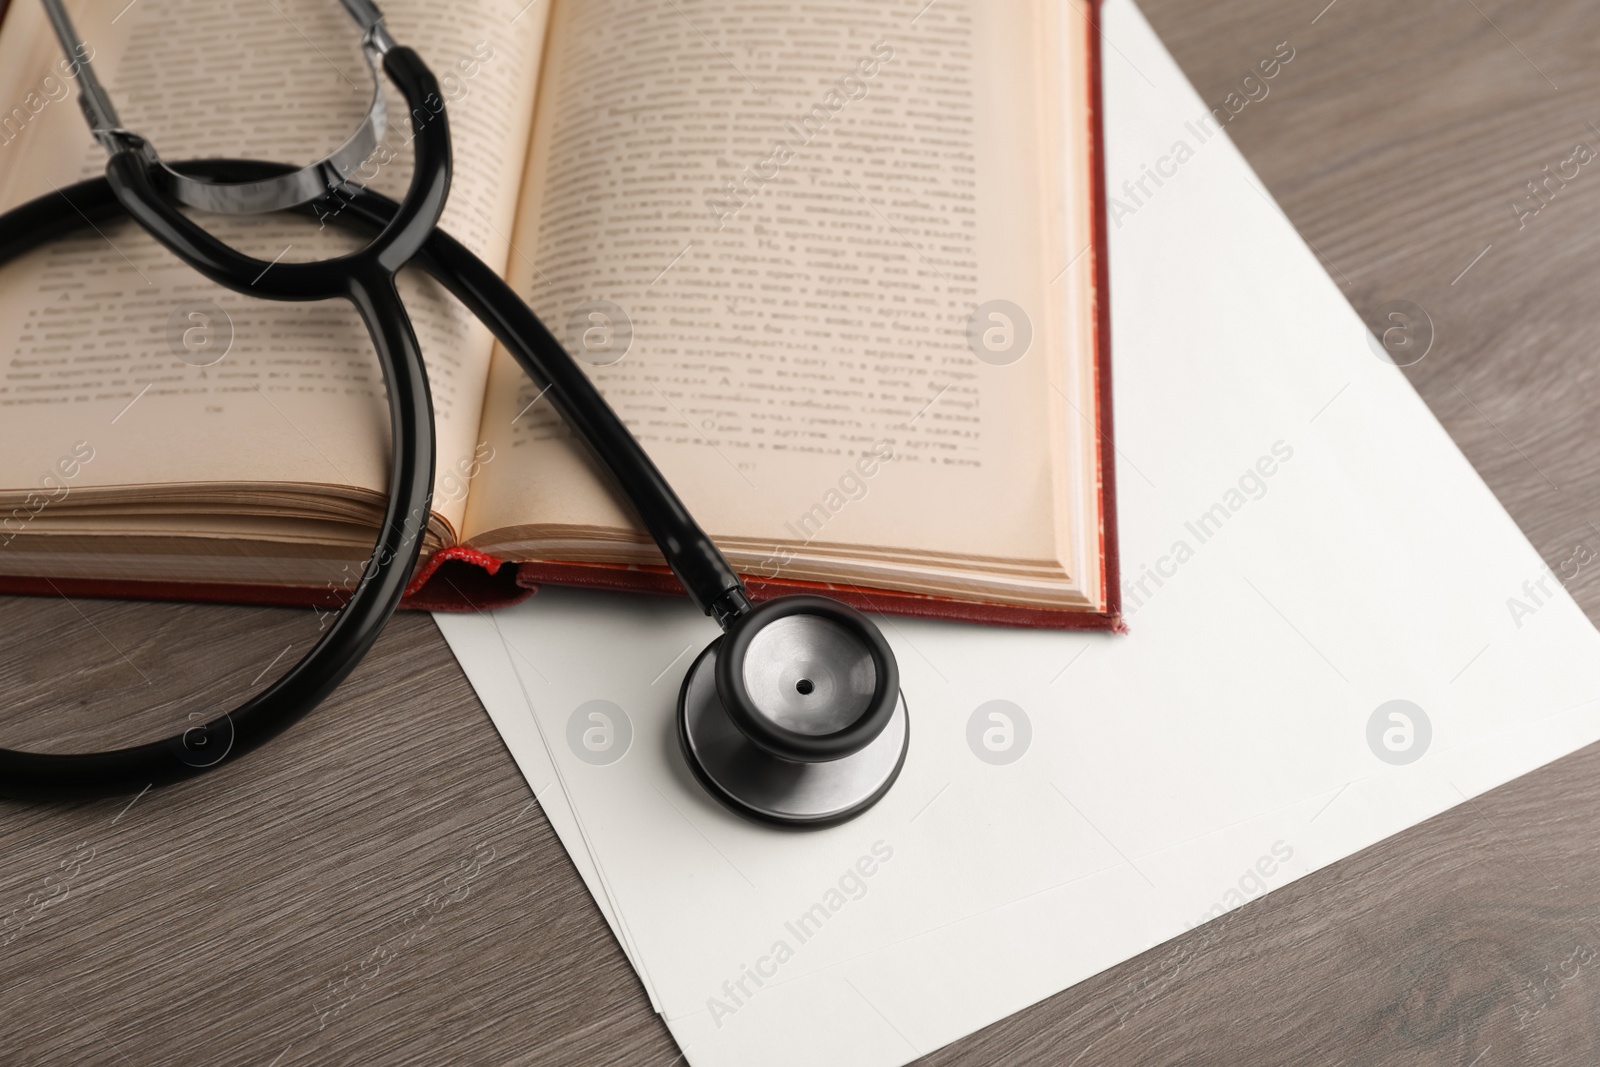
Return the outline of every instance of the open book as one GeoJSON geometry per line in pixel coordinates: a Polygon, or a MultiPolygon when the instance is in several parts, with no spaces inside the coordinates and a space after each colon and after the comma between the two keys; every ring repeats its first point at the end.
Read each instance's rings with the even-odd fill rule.
{"type": "MultiPolygon", "coordinates": [[[[757,596],[823,587],[866,609],[1089,629],[1118,627],[1096,41],[1091,8],[1075,0],[890,0],[843,6],[818,0],[468,0],[450,5],[391,0],[383,5],[396,39],[419,49],[440,78],[455,138],[455,183],[442,224],[506,277],[575,354],[757,596]]],[[[334,603],[353,586],[383,510],[387,421],[377,364],[356,315],[342,304],[270,305],[212,286],[126,222],[82,232],[0,269],[0,590],[334,603]]],[[[653,544],[594,459],[490,335],[431,280],[411,270],[401,284],[429,364],[439,439],[437,490],[411,602],[482,606],[543,581],[668,590],[674,584],[653,544]]],[[[78,30],[125,121],[172,160],[216,155],[304,162],[335,148],[363,115],[370,90],[352,24],[332,0],[85,0],[72,6],[78,30]]],[[[76,110],[73,62],[60,54],[35,0],[13,0],[0,26],[0,208],[100,173],[105,160],[76,110]]],[[[339,229],[337,189],[317,218],[206,219],[218,235],[266,260],[322,259],[358,243],[339,229]]],[[[394,193],[409,174],[409,125],[396,99],[385,144],[351,179],[394,193]]]]}

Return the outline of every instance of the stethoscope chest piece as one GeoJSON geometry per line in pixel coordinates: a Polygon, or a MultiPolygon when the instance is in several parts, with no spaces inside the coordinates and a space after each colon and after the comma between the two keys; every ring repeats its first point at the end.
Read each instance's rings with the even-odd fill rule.
{"type": "Polygon", "coordinates": [[[903,766],[909,743],[908,717],[893,654],[873,623],[832,599],[794,595],[767,602],[737,621],[692,664],[680,693],[678,715],[680,745],[690,769],[711,794],[738,813],[766,822],[801,828],[830,826],[861,814],[887,792],[903,766]]]}

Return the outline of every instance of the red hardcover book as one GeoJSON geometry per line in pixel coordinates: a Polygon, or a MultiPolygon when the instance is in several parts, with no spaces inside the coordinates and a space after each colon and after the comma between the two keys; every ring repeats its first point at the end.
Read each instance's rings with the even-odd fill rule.
{"type": "MultiPolygon", "coordinates": [[[[1069,308],[1058,331],[1038,330],[1040,336],[1054,336],[1059,344],[1037,344],[1038,353],[1074,363],[1080,403],[1074,404],[1054,378],[1046,378],[1070,408],[1072,419],[1082,419],[1087,429],[1062,430],[1067,435],[1078,432],[1081,516],[1076,535],[1084,542],[1077,547],[1079,561],[1089,560],[1072,603],[1048,603],[1048,596],[988,598],[979,592],[915,592],[908,578],[879,583],[818,576],[826,572],[826,562],[786,569],[752,564],[747,544],[745,554],[732,553],[756,601],[792,592],[825,591],[867,611],[1053,629],[1121,629],[1111,392],[1109,272],[1107,272],[1106,191],[1101,106],[1101,36],[1098,31],[1098,5],[1050,14],[1053,5],[1039,5],[1035,18],[1062,20],[1030,35],[1020,18],[993,19],[1011,28],[973,30],[961,10],[926,10],[909,25],[881,35],[867,34],[870,14],[862,16],[861,44],[839,54],[805,53],[784,57],[742,44],[752,56],[763,56],[761,77],[780,78],[785,69],[802,70],[818,88],[797,93],[794,116],[759,135],[772,152],[750,158],[731,152],[708,171],[712,181],[701,181],[701,187],[710,187],[706,205],[718,223],[713,230],[701,219],[685,222],[680,259],[650,265],[666,268],[642,290],[635,285],[635,305],[647,300],[639,292],[652,289],[698,247],[682,277],[710,278],[719,271],[760,273],[735,238],[752,242],[751,249],[771,235],[787,210],[832,211],[822,201],[802,202],[804,186],[841,173],[846,185],[830,182],[836,191],[854,189],[860,195],[848,210],[836,210],[866,235],[858,245],[840,245],[846,251],[866,249],[885,261],[899,262],[898,271],[877,275],[885,292],[891,277],[916,277],[962,313],[993,295],[976,267],[963,279],[959,252],[940,251],[961,235],[927,214],[952,187],[949,176],[924,187],[903,176],[915,172],[918,143],[944,150],[978,119],[968,150],[947,150],[943,158],[977,163],[956,173],[979,173],[971,184],[983,190],[982,155],[993,145],[983,127],[999,123],[996,115],[972,114],[982,99],[1013,93],[1023,85],[1029,96],[1012,101],[1029,101],[1038,142],[1029,148],[1038,158],[1054,152],[1067,160],[1060,182],[1044,189],[1065,190],[1072,203],[1039,203],[1043,219],[1059,213],[1059,225],[1034,228],[1070,232],[1075,238],[1054,242],[1053,238],[1038,238],[1053,264],[1069,261],[1049,285],[1038,284],[1034,315],[1055,315],[1054,298],[1069,308]],[[873,154],[872,130],[893,142],[893,131],[885,130],[885,115],[918,132],[909,148],[896,149],[907,162],[900,177],[873,154]],[[994,75],[996,54],[1025,54],[1015,65],[1019,70],[1005,77],[994,75]],[[1064,131],[1059,145],[1049,123],[1058,120],[1064,131]],[[941,106],[954,107],[957,117],[935,114],[941,106]],[[956,98],[965,89],[967,118],[958,118],[964,103],[956,98]],[[964,302],[949,293],[970,290],[964,302]],[[1070,245],[1085,245],[1076,257],[1070,245]]],[[[83,532],[89,516],[134,507],[135,489],[103,482],[63,485],[47,494],[49,500],[33,511],[38,486],[14,485],[13,492],[0,491],[0,522],[10,513],[12,522],[0,531],[0,592],[337,607],[346,591],[340,581],[260,581],[258,573],[220,580],[215,562],[202,568],[207,577],[150,577],[130,567],[130,578],[108,573],[105,553],[61,553],[62,566],[39,562],[48,560],[52,536],[65,544],[83,532]],[[83,573],[74,562],[94,556],[93,573],[83,573]]],[[[573,73],[586,50],[592,50],[599,38],[573,4],[557,0],[547,23],[538,28],[544,44],[544,68],[531,96],[539,103],[525,102],[527,129],[522,137],[506,134],[518,158],[498,181],[523,182],[522,203],[506,227],[489,227],[506,240],[507,278],[529,295],[532,303],[570,346],[583,334],[559,331],[582,290],[566,283],[566,275],[548,276],[572,258],[563,259],[562,226],[579,226],[570,210],[565,216],[550,206],[559,190],[577,180],[616,184],[623,171],[598,175],[565,161],[583,152],[574,142],[568,115],[579,115],[563,102],[563,85],[581,77],[573,73]],[[517,250],[526,243],[539,249],[532,259],[517,250]]],[[[529,547],[527,537],[470,537],[465,544],[455,543],[454,529],[464,524],[464,507],[453,515],[437,515],[434,538],[404,600],[407,609],[489,609],[529,595],[543,583],[660,593],[680,593],[673,575],[634,553],[635,561],[620,561],[617,552],[566,553],[529,547]]],[[[72,102],[64,100],[71,76],[55,56],[53,42],[41,39],[42,20],[14,10],[0,23],[0,91],[10,91],[20,102],[9,119],[0,115],[0,203],[18,204],[47,178],[60,185],[77,176],[73,161],[65,166],[42,164],[40,155],[56,145],[86,142],[86,130],[74,141],[60,131],[66,123],[83,126],[72,102]]],[[[450,95],[451,122],[458,127],[458,183],[453,196],[478,202],[494,194],[494,174],[482,176],[480,166],[462,166],[462,158],[476,163],[484,148],[471,109],[504,104],[515,87],[508,60],[495,65],[500,53],[514,53],[517,42],[472,40],[472,18],[462,28],[403,2],[386,4],[390,23],[424,45],[424,54],[442,72],[450,95]]],[[[55,425],[75,426],[71,418],[50,421],[52,400],[59,400],[59,391],[39,390],[38,356],[48,348],[61,359],[62,348],[46,346],[37,319],[46,297],[69,302],[85,295],[63,273],[74,250],[83,265],[93,261],[93,269],[122,270],[122,282],[128,282],[125,271],[116,261],[123,251],[97,250],[92,245],[45,252],[57,258],[30,261],[30,277],[41,273],[57,278],[53,289],[23,282],[17,266],[0,270],[0,309],[23,310],[26,319],[9,333],[0,330],[0,346],[9,345],[11,370],[0,373],[0,438],[5,438],[9,407],[28,427],[15,427],[18,440],[46,435],[55,425]]],[[[154,99],[163,90],[158,73],[145,63],[129,62],[129,42],[140,43],[148,35],[134,10],[117,33],[88,19],[79,30],[116,72],[111,89],[129,88],[137,98],[154,99]]],[[[178,372],[187,378],[148,371],[158,389],[138,391],[138,370],[111,386],[103,384],[110,406],[128,398],[169,413],[181,413],[185,395],[212,389],[195,385],[194,369],[207,370],[199,359],[178,372]]],[[[661,392],[669,378],[605,378],[611,371],[602,359],[595,374],[607,395],[622,395],[621,413],[632,424],[641,416],[629,408],[630,389],[645,381],[676,411],[673,395],[687,406],[686,394],[661,392]]],[[[536,409],[533,436],[504,435],[489,454],[517,454],[527,445],[563,436],[553,415],[536,409]]],[[[616,155],[643,150],[648,137],[599,118],[586,118],[592,138],[611,138],[616,155]]],[[[267,387],[260,374],[271,374],[264,359],[238,370],[287,419],[297,410],[289,394],[267,387]]],[[[726,102],[716,107],[736,113],[742,88],[729,88],[738,81],[727,69],[707,75],[699,90],[726,102]]],[[[657,14],[629,14],[624,25],[607,30],[616,39],[646,41],[657,14]]],[[[905,425],[927,418],[923,428],[939,430],[944,413],[927,414],[943,395],[927,383],[923,395],[931,398],[905,425]]],[[[651,77],[667,77],[651,70],[631,70],[623,87],[590,86],[589,93],[637,91],[651,77]]],[[[650,328],[672,318],[672,309],[637,316],[642,345],[650,328]]],[[[130,248],[128,265],[141,275],[159,251],[130,248]]],[[[448,314],[430,339],[429,322],[419,317],[424,351],[449,331],[448,314]]],[[[511,392],[498,401],[519,408],[527,396],[538,404],[538,390],[511,392]]],[[[240,340],[261,318],[235,312],[240,340]]],[[[634,198],[664,197],[666,186],[640,186],[634,198]]],[[[483,402],[482,427],[501,417],[491,400],[483,402]]],[[[486,372],[486,391],[507,374],[503,365],[486,372]]],[[[494,241],[484,232],[461,235],[481,249],[494,241]]],[[[607,201],[592,191],[590,198],[621,212],[632,200],[607,201]]],[[[669,106],[658,121],[662,127],[683,121],[669,106]]],[[[333,30],[341,30],[339,5],[329,4],[333,30]]],[[[249,154],[248,146],[219,146],[221,154],[249,154]]],[[[202,381],[227,378],[229,363],[216,364],[216,373],[202,381]]],[[[435,382],[435,394],[458,387],[458,381],[435,382]]],[[[163,274],[159,285],[185,285],[176,275],[163,274]]],[[[157,531],[163,520],[139,515],[139,521],[157,531]]],[[[262,60],[269,63],[275,46],[269,33],[262,60]]],[[[448,458],[448,426],[442,431],[442,459],[448,458]]],[[[703,505],[685,490],[686,502],[698,513],[703,505]]],[[[135,525],[129,545],[148,535],[135,525]]],[[[735,452],[750,442],[721,442],[735,452]]],[[[142,324],[160,345],[160,329],[142,324]]],[[[799,537],[798,551],[811,546],[811,537],[799,537]]],[[[461,225],[462,214],[445,220],[454,229],[461,225]]],[[[205,527],[214,538],[227,523],[205,527]]],[[[342,543],[345,557],[354,558],[348,539],[342,543]]],[[[225,87],[217,107],[230,106],[225,87]]],[[[283,42],[285,48],[302,48],[304,41],[283,42]]],[[[169,515],[182,515],[182,507],[172,504],[169,515]]],[[[313,449],[312,435],[296,427],[313,449]]],[[[0,486],[15,479],[0,472],[0,486]]],[[[657,357],[644,351],[637,363],[657,357]]],[[[720,454],[719,446],[695,429],[720,454]]],[[[840,40],[854,40],[859,34],[845,34],[840,40]]],[[[165,569],[182,571],[181,561],[165,569]]],[[[765,278],[779,277],[768,266],[765,278]]],[[[139,497],[138,509],[150,510],[139,497]]],[[[361,501],[370,513],[373,501],[361,501]]],[[[509,363],[503,353],[492,358],[509,363]]],[[[705,523],[717,535],[714,521],[705,523]]]]}

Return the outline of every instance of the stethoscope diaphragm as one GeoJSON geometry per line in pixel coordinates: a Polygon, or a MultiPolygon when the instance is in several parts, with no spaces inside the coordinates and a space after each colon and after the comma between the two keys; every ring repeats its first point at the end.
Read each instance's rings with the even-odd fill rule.
{"type": "Polygon", "coordinates": [[[690,669],[680,693],[678,711],[679,742],[690,769],[711,794],[740,815],[800,829],[835,825],[863,812],[888,791],[903,765],[909,746],[909,722],[894,657],[874,624],[839,602],[809,595],[772,600],[750,611],[699,656],[690,669]]]}

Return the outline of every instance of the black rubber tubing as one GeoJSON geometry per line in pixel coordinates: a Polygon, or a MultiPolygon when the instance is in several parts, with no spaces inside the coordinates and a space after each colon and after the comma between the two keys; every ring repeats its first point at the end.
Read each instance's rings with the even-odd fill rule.
{"type": "MultiPolygon", "coordinates": [[[[427,114],[413,135],[416,168],[406,198],[391,211],[381,231],[362,251],[319,263],[273,265],[244,255],[221,243],[168,203],[155,190],[141,142],[131,137],[108,160],[107,175],[31,201],[0,217],[0,263],[81,227],[125,213],[134,217],[151,235],[207,277],[237,292],[276,300],[348,299],[357,307],[371,335],[388,392],[392,435],[388,506],[372,555],[346,605],[311,650],[273,684],[232,711],[163,740],[102,752],[59,754],[0,749],[0,796],[31,799],[86,799],[131,793],[193,777],[260,747],[317,707],[358,665],[397,608],[415,565],[429,511],[434,476],[435,436],[426,370],[415,335],[395,288],[394,276],[433,233],[448,194],[451,160],[448,126],[434,77],[414,51],[398,46],[384,55],[385,70],[416,114],[427,114]]],[[[253,164],[260,177],[292,169],[273,164],[253,164]]],[[[204,176],[211,165],[201,162],[189,171],[204,176]]]]}

